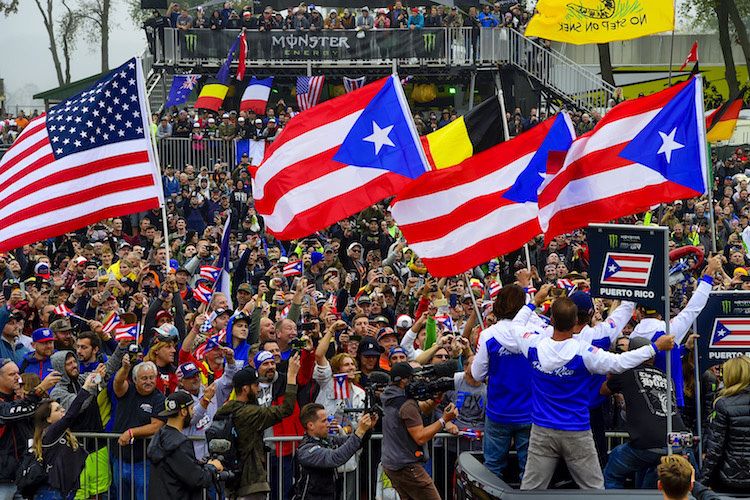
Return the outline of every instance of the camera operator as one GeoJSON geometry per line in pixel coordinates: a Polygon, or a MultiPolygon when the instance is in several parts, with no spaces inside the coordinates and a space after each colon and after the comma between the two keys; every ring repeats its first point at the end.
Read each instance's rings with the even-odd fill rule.
{"type": "Polygon", "coordinates": [[[402,500],[418,499],[423,500],[440,500],[439,493],[424,467],[428,457],[427,443],[439,432],[444,429],[446,423],[455,419],[459,414],[453,402],[446,407],[441,418],[426,428],[423,424],[422,415],[428,415],[436,409],[438,403],[432,400],[422,401],[407,398],[405,388],[414,371],[409,362],[398,362],[390,370],[391,384],[383,392],[381,397],[384,407],[382,459],[383,468],[402,500]]]}
{"type": "Polygon", "coordinates": [[[179,391],[169,395],[164,402],[165,409],[158,414],[159,417],[168,417],[166,425],[158,430],[148,447],[147,455],[152,465],[148,489],[148,499],[153,500],[198,500],[202,498],[203,488],[209,488],[223,469],[221,462],[215,459],[203,464],[197,460],[191,441],[181,432],[189,426],[195,412],[193,397],[185,392],[179,391]]]}
{"type": "Polygon", "coordinates": [[[302,408],[299,419],[306,430],[305,435],[296,453],[295,482],[293,500],[340,500],[343,496],[343,488],[337,468],[343,465],[362,447],[369,430],[373,428],[377,421],[377,415],[364,414],[358,421],[357,429],[354,433],[347,436],[329,435],[329,426],[328,415],[324,406],[317,403],[309,403],[302,408]]]}

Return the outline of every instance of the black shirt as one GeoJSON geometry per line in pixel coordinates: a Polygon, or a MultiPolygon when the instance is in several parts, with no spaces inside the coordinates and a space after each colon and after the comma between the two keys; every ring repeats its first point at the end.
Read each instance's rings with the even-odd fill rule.
{"type": "MultiPolygon", "coordinates": [[[[145,396],[138,393],[133,382],[128,382],[128,389],[124,396],[118,399],[113,421],[112,432],[121,433],[128,429],[150,424],[152,416],[166,422],[166,417],[158,417],[157,414],[164,409],[164,402],[165,398],[162,392],[156,389],[150,394],[145,396]]],[[[144,451],[145,447],[143,440],[136,440],[133,445],[127,445],[121,448],[122,459],[134,462],[142,462],[145,458],[144,451]]]]}
{"type": "MultiPolygon", "coordinates": [[[[627,429],[630,435],[629,443],[633,448],[640,449],[661,448],[666,447],[666,410],[667,378],[665,373],[652,365],[643,364],[620,374],[612,375],[607,382],[607,386],[613,392],[624,395],[627,415],[627,429]]],[[[672,406],[673,430],[681,431],[686,429],[680,417],[676,412],[676,394],[673,387],[672,394],[672,406]]]]}

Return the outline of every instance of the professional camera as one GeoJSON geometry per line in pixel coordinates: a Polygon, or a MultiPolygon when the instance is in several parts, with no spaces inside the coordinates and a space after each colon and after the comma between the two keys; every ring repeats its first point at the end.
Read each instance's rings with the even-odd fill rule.
{"type": "Polygon", "coordinates": [[[458,362],[454,360],[449,360],[438,364],[425,366],[415,372],[406,384],[405,388],[406,396],[411,399],[422,401],[435,398],[447,390],[455,390],[455,385],[453,376],[459,369],[458,362]]]}
{"type": "Polygon", "coordinates": [[[298,350],[303,349],[307,346],[307,342],[306,340],[301,338],[297,338],[290,341],[289,345],[290,345],[292,349],[296,349],[298,350]]]}
{"type": "MultiPolygon", "coordinates": [[[[206,460],[218,460],[222,462],[223,465],[226,460],[225,456],[232,450],[232,444],[229,440],[223,439],[211,439],[208,443],[208,448],[209,454],[206,460]]],[[[226,469],[219,473],[217,479],[220,481],[228,481],[234,479],[236,475],[235,471],[226,469]]]]}
{"type": "Polygon", "coordinates": [[[383,411],[377,392],[384,390],[390,383],[390,377],[388,373],[375,371],[369,375],[369,383],[365,392],[365,403],[363,408],[350,408],[344,409],[344,413],[366,413],[372,415],[377,415],[380,420],[383,416],[383,411]]]}

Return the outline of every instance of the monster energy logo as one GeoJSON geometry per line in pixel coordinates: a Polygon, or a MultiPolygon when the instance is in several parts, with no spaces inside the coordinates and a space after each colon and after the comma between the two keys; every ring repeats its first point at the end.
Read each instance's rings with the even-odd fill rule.
{"type": "Polygon", "coordinates": [[[722,312],[725,314],[729,314],[731,311],[731,301],[729,300],[725,300],[721,301],[722,312]]]}
{"type": "Polygon", "coordinates": [[[185,34],[186,49],[191,52],[195,51],[197,47],[197,35],[195,34],[187,34],[186,36],[185,34]]]}
{"type": "Polygon", "coordinates": [[[435,49],[437,36],[435,33],[425,33],[423,35],[425,51],[431,51],[435,49]]]}
{"type": "Polygon", "coordinates": [[[619,236],[616,234],[609,234],[609,244],[611,248],[617,248],[618,246],[619,240],[619,236]]]}

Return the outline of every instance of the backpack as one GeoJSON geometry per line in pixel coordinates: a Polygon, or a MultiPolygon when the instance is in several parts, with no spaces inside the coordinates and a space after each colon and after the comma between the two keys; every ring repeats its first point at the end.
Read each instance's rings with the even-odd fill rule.
{"type": "Polygon", "coordinates": [[[226,480],[226,486],[232,490],[236,490],[240,483],[242,472],[242,465],[239,459],[238,450],[238,436],[234,421],[234,413],[215,415],[212,422],[205,432],[205,436],[208,449],[212,459],[219,458],[225,470],[233,473],[234,477],[226,480]],[[214,441],[214,446],[210,443],[214,441]]]}
{"type": "Polygon", "coordinates": [[[29,499],[33,498],[39,486],[46,481],[46,472],[42,461],[37,459],[33,452],[27,451],[21,455],[16,472],[15,484],[20,495],[24,498],[29,499]]]}

